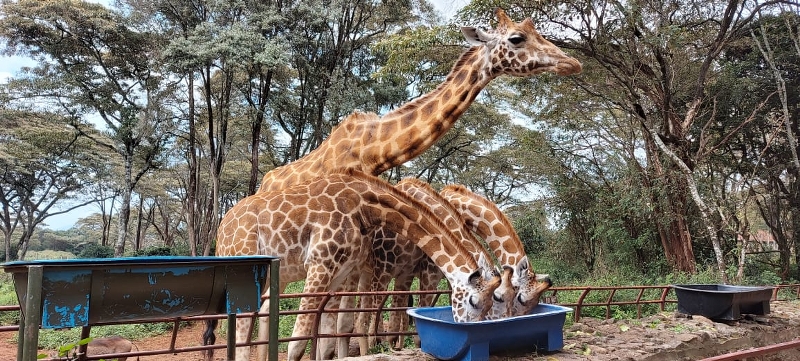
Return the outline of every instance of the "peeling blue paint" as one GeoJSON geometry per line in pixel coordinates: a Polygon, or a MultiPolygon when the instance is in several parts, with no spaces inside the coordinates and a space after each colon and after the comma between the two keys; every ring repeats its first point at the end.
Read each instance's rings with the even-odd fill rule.
{"type": "Polygon", "coordinates": [[[59,328],[90,325],[110,321],[135,321],[156,318],[200,315],[210,311],[209,304],[220,300],[208,300],[209,296],[223,290],[213,290],[213,277],[238,277],[225,285],[224,295],[227,308],[239,313],[257,310],[260,305],[260,296],[263,291],[262,283],[268,271],[267,264],[272,257],[172,257],[126,258],[91,260],[65,260],[22,262],[11,262],[3,265],[6,272],[15,273],[15,285],[19,291],[26,288],[16,283],[19,273],[26,272],[30,265],[40,265],[44,266],[42,301],[42,326],[46,328],[59,328]],[[174,260],[184,263],[171,264],[174,260]],[[225,273],[218,271],[222,268],[226,269],[225,273]]]}

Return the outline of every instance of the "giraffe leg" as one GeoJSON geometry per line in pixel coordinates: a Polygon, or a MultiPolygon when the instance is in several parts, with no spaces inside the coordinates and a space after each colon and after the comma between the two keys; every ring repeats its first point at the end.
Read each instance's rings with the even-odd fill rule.
{"type": "MultiPolygon", "coordinates": [[[[377,272],[374,267],[369,267],[369,270],[365,270],[360,276],[359,281],[359,291],[373,291],[380,290],[379,283],[375,278],[377,272]]],[[[359,312],[355,326],[355,332],[361,334],[367,333],[371,334],[373,330],[370,326],[372,320],[375,316],[373,312],[359,312]]],[[[361,296],[359,303],[362,309],[376,308],[378,297],[370,295],[361,296]]],[[[359,351],[360,355],[367,355],[370,346],[367,336],[358,336],[359,351]]]]}
{"type": "MultiPolygon", "coordinates": [[[[258,340],[260,341],[268,339],[269,335],[268,317],[259,317],[258,322],[259,322],[258,333],[258,340]]],[[[267,360],[268,354],[268,344],[258,344],[257,347],[257,353],[258,357],[257,360],[267,360]]],[[[267,299],[262,304],[259,310],[259,314],[267,314],[269,311],[269,304],[271,300],[267,299]]]]}
{"type": "MultiPolygon", "coordinates": [[[[401,311],[395,311],[390,314],[388,326],[390,332],[397,332],[406,331],[408,328],[408,317],[406,313],[401,311]]],[[[409,291],[414,278],[412,273],[405,273],[395,278],[394,289],[396,291],[409,291]]],[[[402,349],[403,345],[404,337],[400,336],[391,335],[386,337],[386,342],[395,349],[402,349]]],[[[403,307],[408,305],[409,295],[392,295],[392,307],[403,307]]]]}
{"type": "MultiPolygon", "coordinates": [[[[324,260],[307,267],[307,275],[303,293],[312,293],[325,292],[338,289],[350,272],[342,272],[352,267],[335,264],[326,267],[324,260]]],[[[317,320],[317,315],[313,313],[303,313],[298,315],[293,332],[292,337],[310,336],[314,324],[317,320]]],[[[293,361],[299,361],[303,355],[308,343],[307,339],[289,342],[287,359],[293,361]]],[[[319,329],[321,333],[331,333],[335,328],[336,316],[330,313],[325,313],[321,319],[319,329]]],[[[300,311],[316,310],[319,308],[321,301],[319,297],[305,297],[300,300],[300,311]]],[[[322,349],[318,347],[318,351],[314,358],[323,359],[332,357],[333,351],[329,348],[324,352],[330,352],[330,355],[321,355],[322,349]]]]}
{"type": "MultiPolygon", "coordinates": [[[[341,312],[337,314],[338,319],[336,325],[337,333],[341,334],[354,332],[355,323],[355,316],[353,312],[341,312]]],[[[344,358],[349,356],[349,350],[350,336],[346,337],[341,337],[337,338],[337,358],[344,358]]],[[[355,291],[360,278],[360,272],[353,272],[348,277],[346,282],[342,288],[345,291],[355,291]]],[[[343,296],[340,301],[340,309],[353,308],[356,306],[356,296],[343,296]]]]}
{"type": "MultiPolygon", "coordinates": [[[[268,325],[269,317],[267,316],[259,317],[258,337],[257,340],[262,341],[268,340],[269,336],[269,329],[268,325]]],[[[256,346],[257,352],[257,360],[262,361],[266,361],[268,357],[268,344],[260,344],[256,346]]],[[[268,315],[270,302],[271,301],[268,297],[261,305],[259,310],[259,314],[264,315],[268,315]]],[[[279,293],[284,293],[289,282],[279,281],[279,293]]],[[[264,295],[269,295],[269,286],[265,287],[264,295]]],[[[245,329],[241,332],[247,332],[249,329],[245,329]]],[[[249,318],[247,327],[249,328],[249,318]]],[[[269,273],[266,278],[269,279],[269,273]]],[[[237,325],[237,333],[238,331],[238,323],[237,325]]],[[[243,359],[246,361],[250,359],[243,359]]],[[[239,361],[238,357],[236,361],[239,361]]]]}
{"type": "MultiPolygon", "coordinates": [[[[317,351],[316,360],[329,360],[334,358],[333,356],[336,350],[336,339],[329,337],[321,337],[317,339],[317,351]]],[[[321,316],[319,327],[319,333],[328,335],[333,334],[336,329],[337,319],[337,313],[324,312],[321,316]]],[[[330,299],[328,304],[339,305],[341,301],[341,297],[337,296],[330,299]]]]}
{"type": "MultiPolygon", "coordinates": [[[[235,338],[237,344],[245,342],[249,340],[251,335],[250,333],[251,319],[249,318],[236,318],[236,334],[235,338]]],[[[237,347],[235,351],[235,361],[248,361],[250,358],[250,346],[244,346],[240,347],[237,347]]]]}

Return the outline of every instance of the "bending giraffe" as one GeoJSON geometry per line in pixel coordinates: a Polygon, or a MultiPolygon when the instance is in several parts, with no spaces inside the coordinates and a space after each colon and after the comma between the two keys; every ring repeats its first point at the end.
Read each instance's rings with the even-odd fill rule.
{"type": "Polygon", "coordinates": [[[553,285],[549,277],[538,278],[530,265],[522,243],[510,221],[500,209],[491,201],[469,190],[462,185],[448,185],[441,190],[440,194],[459,210],[459,213],[466,224],[488,244],[503,267],[510,267],[513,271],[512,284],[518,290],[512,306],[511,316],[517,316],[527,314],[538,305],[541,294],[553,285]]]}
{"type": "MultiPolygon", "coordinates": [[[[442,277],[438,269],[426,267],[428,263],[424,257],[420,258],[414,244],[402,236],[387,230],[380,230],[373,244],[374,275],[365,273],[362,277],[371,277],[371,282],[359,281],[359,291],[371,291],[386,290],[392,278],[395,278],[395,290],[400,291],[409,290],[415,273],[424,272],[429,273],[421,275],[420,289],[435,289],[442,277]]],[[[470,240],[462,245],[467,251],[476,256],[492,259],[492,257],[467,228],[455,208],[428,184],[413,178],[408,178],[400,181],[395,187],[429,208],[437,218],[442,221],[457,238],[470,240]]],[[[493,293],[493,305],[485,319],[496,319],[509,316],[516,292],[512,285],[510,272],[505,272],[501,278],[501,285],[493,293]]],[[[363,333],[368,330],[371,335],[378,326],[379,320],[372,313],[360,312],[356,318],[356,333],[363,333]]],[[[360,354],[365,355],[369,347],[374,346],[374,337],[359,337],[360,354]]],[[[401,327],[407,324],[405,315],[394,312],[391,316],[389,324],[394,328],[396,324],[401,327]]],[[[361,298],[363,308],[377,308],[377,297],[365,296],[361,298]]],[[[420,306],[432,306],[435,295],[425,295],[420,297],[420,306]]],[[[394,295],[393,303],[398,306],[404,306],[407,301],[407,296],[394,295]]],[[[345,317],[339,319],[341,324],[348,324],[353,321],[345,317]]],[[[348,312],[339,315],[350,316],[348,312]]],[[[343,343],[338,348],[345,347],[343,343]]]]}
{"type": "MultiPolygon", "coordinates": [[[[442,271],[453,289],[451,299],[454,320],[458,322],[482,320],[491,308],[493,291],[499,286],[500,280],[496,270],[485,257],[479,256],[477,260],[462,246],[471,240],[458,238],[423,205],[378,178],[352,170],[342,170],[341,173],[332,174],[276,192],[260,193],[244,198],[226,213],[219,227],[218,240],[235,240],[235,242],[217,242],[217,255],[269,254],[281,257],[279,277],[282,290],[288,283],[305,279],[304,293],[336,291],[352,272],[366,264],[372,247],[365,235],[376,228],[385,228],[413,241],[442,271]]],[[[291,337],[308,336],[315,321],[316,314],[299,314],[291,337]]],[[[304,353],[307,340],[289,342],[288,360],[299,360],[304,353]]],[[[237,323],[237,343],[245,341],[249,333],[249,318],[237,323]]],[[[318,309],[320,300],[314,297],[301,299],[300,310],[313,310],[318,309]]],[[[249,348],[237,348],[237,360],[249,358],[249,348]]],[[[332,330],[332,324],[322,324],[322,332],[332,330]]]]}

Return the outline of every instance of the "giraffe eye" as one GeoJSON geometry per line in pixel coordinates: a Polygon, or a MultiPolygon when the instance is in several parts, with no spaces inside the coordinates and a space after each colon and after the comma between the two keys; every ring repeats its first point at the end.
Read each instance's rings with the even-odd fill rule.
{"type": "Polygon", "coordinates": [[[493,294],[493,301],[498,303],[502,303],[505,301],[502,298],[495,294],[493,294]]]}
{"type": "Polygon", "coordinates": [[[510,40],[508,41],[515,45],[519,45],[520,44],[526,40],[524,36],[518,35],[513,35],[515,36],[511,36],[508,40],[510,40]]]}
{"type": "Polygon", "coordinates": [[[476,309],[478,309],[479,308],[477,304],[474,301],[473,297],[469,297],[469,298],[468,302],[470,306],[476,309]]]}

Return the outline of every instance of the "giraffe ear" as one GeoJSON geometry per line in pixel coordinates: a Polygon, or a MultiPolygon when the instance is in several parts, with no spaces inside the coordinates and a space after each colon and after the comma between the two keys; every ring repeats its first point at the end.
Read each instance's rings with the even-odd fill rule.
{"type": "Polygon", "coordinates": [[[492,263],[483,253],[480,253],[477,260],[477,262],[480,272],[482,270],[483,278],[487,280],[491,280],[492,278],[499,277],[500,273],[498,269],[492,263]]]}
{"type": "Polygon", "coordinates": [[[473,27],[462,27],[461,30],[465,38],[471,45],[476,46],[483,45],[492,40],[494,38],[489,34],[480,29],[473,27]]]}
{"type": "Polygon", "coordinates": [[[528,257],[523,257],[521,261],[517,264],[516,269],[516,273],[522,274],[527,273],[527,272],[529,268],[529,262],[527,258],[528,257]]]}

